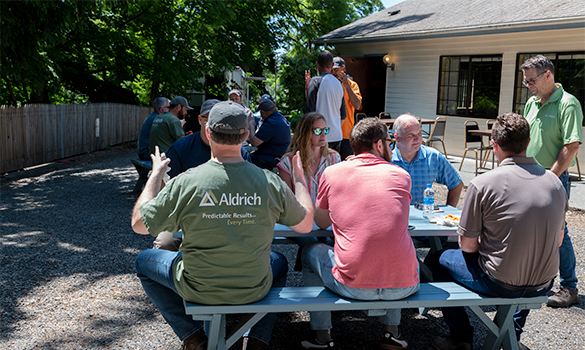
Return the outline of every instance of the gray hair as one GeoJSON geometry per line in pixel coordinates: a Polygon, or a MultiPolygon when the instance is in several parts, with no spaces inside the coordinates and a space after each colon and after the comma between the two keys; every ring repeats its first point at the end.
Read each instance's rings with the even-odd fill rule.
{"type": "Polygon", "coordinates": [[[530,69],[535,69],[539,74],[544,72],[549,71],[554,75],[554,66],[550,59],[542,55],[537,55],[526,60],[519,68],[524,71],[530,69]]]}
{"type": "Polygon", "coordinates": [[[153,105],[154,111],[158,113],[161,108],[164,108],[166,103],[169,102],[170,104],[170,100],[168,98],[164,97],[159,97],[154,100],[153,105]]]}
{"type": "Polygon", "coordinates": [[[394,123],[392,128],[393,128],[395,134],[402,136],[404,127],[404,124],[408,122],[410,120],[414,120],[418,125],[418,121],[415,116],[409,113],[406,113],[399,116],[394,123]]]}

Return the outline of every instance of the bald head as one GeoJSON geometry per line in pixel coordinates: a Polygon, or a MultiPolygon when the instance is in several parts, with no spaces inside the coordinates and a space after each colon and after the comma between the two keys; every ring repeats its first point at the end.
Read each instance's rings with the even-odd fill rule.
{"type": "Polygon", "coordinates": [[[401,114],[396,120],[393,125],[393,129],[396,135],[401,136],[405,135],[404,134],[405,129],[406,129],[413,126],[416,128],[417,126],[420,130],[420,125],[418,119],[412,115],[410,114],[401,114]]]}
{"type": "Polygon", "coordinates": [[[422,143],[422,131],[418,119],[410,114],[402,114],[396,120],[393,125],[398,148],[404,159],[411,161],[419,150],[422,143]]]}

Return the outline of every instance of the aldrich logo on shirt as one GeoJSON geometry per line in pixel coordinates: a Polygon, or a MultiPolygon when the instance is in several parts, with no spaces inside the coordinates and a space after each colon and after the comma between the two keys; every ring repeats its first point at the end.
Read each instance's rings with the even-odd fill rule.
{"type": "Polygon", "coordinates": [[[253,195],[249,195],[246,193],[241,194],[239,193],[234,194],[230,193],[222,193],[219,202],[212,191],[208,190],[203,197],[199,205],[200,206],[240,206],[244,205],[249,206],[260,206],[262,201],[260,196],[255,193],[253,195]]]}

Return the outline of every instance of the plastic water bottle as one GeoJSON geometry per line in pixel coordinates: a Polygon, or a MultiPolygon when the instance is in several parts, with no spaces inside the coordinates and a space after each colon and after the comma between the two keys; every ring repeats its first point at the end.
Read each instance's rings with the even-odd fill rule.
{"type": "Polygon", "coordinates": [[[423,193],[423,217],[429,219],[434,218],[434,196],[435,194],[433,189],[432,188],[432,184],[427,184],[427,186],[423,193]]]}

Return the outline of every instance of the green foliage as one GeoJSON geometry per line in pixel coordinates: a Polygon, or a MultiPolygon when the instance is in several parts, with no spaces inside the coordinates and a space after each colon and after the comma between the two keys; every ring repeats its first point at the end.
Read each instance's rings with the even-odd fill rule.
{"type": "MultiPolygon", "coordinates": [[[[267,72],[275,72],[274,81],[287,108],[294,109],[304,105],[304,69],[314,69],[310,40],[382,8],[380,0],[273,0],[238,1],[234,0],[130,0],[126,1],[104,0],[82,1],[71,0],[49,1],[2,1],[0,49],[2,53],[0,97],[3,104],[113,102],[149,104],[156,97],[163,95],[169,97],[190,90],[220,93],[227,91],[227,86],[215,83],[208,87],[202,78],[222,75],[224,71],[240,66],[251,76],[262,76],[267,72]],[[287,52],[281,68],[276,72],[275,49],[280,48],[287,52]]],[[[260,94],[264,92],[262,83],[256,83],[251,86],[251,92],[260,94]]]]}
{"type": "Polygon", "coordinates": [[[293,110],[288,118],[289,124],[290,122],[291,131],[294,132],[299,122],[303,115],[303,113],[297,110],[293,110]]]}

